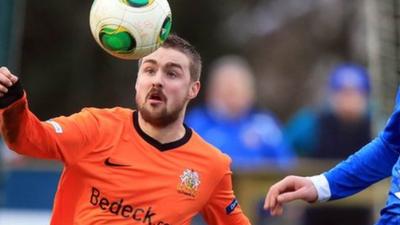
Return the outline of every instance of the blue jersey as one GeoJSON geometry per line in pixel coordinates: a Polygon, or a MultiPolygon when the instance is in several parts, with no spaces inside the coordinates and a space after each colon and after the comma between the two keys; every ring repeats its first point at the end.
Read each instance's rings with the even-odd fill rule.
{"type": "MultiPolygon", "coordinates": [[[[391,186],[389,192],[387,201],[385,206],[381,211],[381,217],[376,225],[392,225],[400,223],[400,162],[399,158],[400,154],[400,102],[398,97],[394,112],[391,116],[385,128],[378,137],[354,154],[331,170],[323,174],[329,185],[328,190],[328,194],[322,198],[326,197],[327,199],[332,200],[346,197],[356,193],[366,188],[372,184],[387,177],[392,176],[391,186]]],[[[316,184],[319,196],[321,200],[321,188],[321,184],[316,184]]]]}
{"type": "Polygon", "coordinates": [[[251,111],[239,118],[234,120],[226,118],[206,107],[197,107],[188,113],[186,119],[186,123],[202,136],[207,141],[221,150],[232,158],[232,167],[254,167],[257,163],[264,164],[267,162],[274,163],[278,166],[286,168],[292,165],[293,153],[284,141],[280,125],[277,121],[271,114],[264,112],[251,111]]]}

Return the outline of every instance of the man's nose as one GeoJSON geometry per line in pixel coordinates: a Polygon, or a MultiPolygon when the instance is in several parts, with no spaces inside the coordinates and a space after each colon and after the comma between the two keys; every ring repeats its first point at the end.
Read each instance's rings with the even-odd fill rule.
{"type": "Polygon", "coordinates": [[[164,86],[160,83],[154,83],[151,85],[155,88],[161,88],[164,86]]]}
{"type": "Polygon", "coordinates": [[[152,86],[155,87],[159,88],[163,87],[163,75],[161,71],[158,71],[154,77],[153,76],[152,86]]]}

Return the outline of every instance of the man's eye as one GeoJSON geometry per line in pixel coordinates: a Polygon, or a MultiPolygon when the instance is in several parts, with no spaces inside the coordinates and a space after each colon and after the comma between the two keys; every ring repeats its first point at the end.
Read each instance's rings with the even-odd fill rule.
{"type": "Polygon", "coordinates": [[[152,68],[145,68],[144,72],[147,73],[151,74],[155,73],[155,70],[152,68]]]}
{"type": "Polygon", "coordinates": [[[177,77],[177,73],[174,71],[169,71],[168,73],[167,71],[167,75],[170,77],[174,77],[173,78],[177,77]]]}

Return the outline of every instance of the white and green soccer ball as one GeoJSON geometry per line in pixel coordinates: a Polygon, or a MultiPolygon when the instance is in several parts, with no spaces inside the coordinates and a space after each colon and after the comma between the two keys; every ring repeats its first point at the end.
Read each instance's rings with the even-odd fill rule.
{"type": "Polygon", "coordinates": [[[91,31],[97,43],[107,52],[116,57],[123,59],[139,59],[155,51],[168,37],[171,29],[172,21],[171,11],[167,0],[94,0],[90,13],[90,25],[91,31]]]}

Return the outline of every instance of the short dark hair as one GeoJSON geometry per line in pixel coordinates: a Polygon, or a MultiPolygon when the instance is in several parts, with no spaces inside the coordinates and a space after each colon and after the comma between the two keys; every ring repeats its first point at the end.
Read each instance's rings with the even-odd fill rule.
{"type": "MultiPolygon", "coordinates": [[[[175,34],[170,34],[169,36],[160,47],[167,48],[171,48],[179,51],[183,53],[187,56],[189,57],[190,61],[190,74],[192,81],[196,81],[200,80],[202,66],[202,62],[201,57],[199,53],[195,48],[193,45],[192,45],[187,41],[175,34]]],[[[140,59],[139,62],[139,68],[142,62],[142,59],[140,59]]]]}

